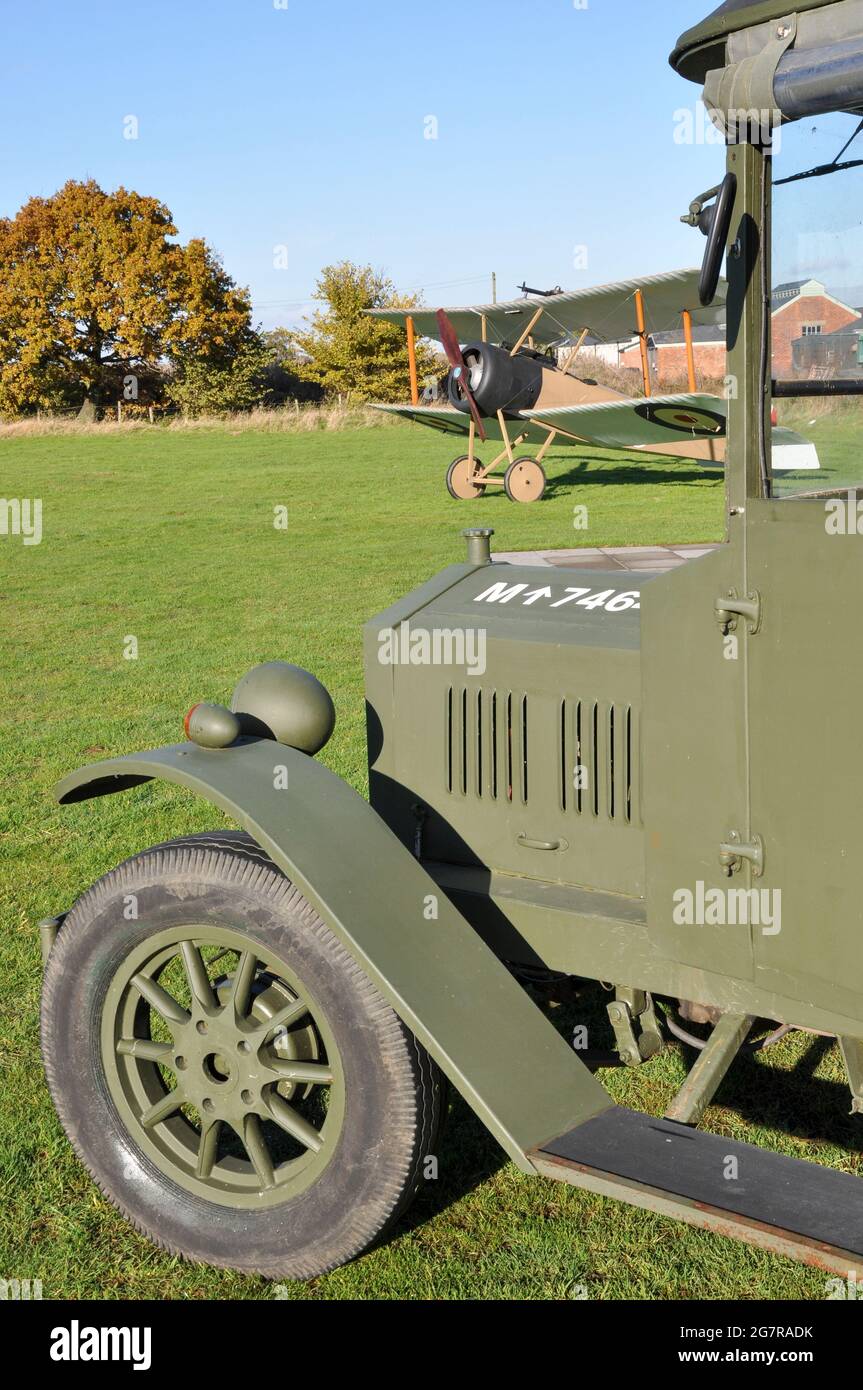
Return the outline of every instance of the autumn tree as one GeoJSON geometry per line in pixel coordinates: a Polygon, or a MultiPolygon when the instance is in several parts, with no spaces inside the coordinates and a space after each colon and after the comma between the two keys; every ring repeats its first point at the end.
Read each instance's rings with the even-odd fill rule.
{"type": "MultiPolygon", "coordinates": [[[[365,311],[376,308],[418,308],[417,300],[397,293],[389,280],[370,266],[359,266],[346,261],[323,269],[312,298],[327,306],[313,313],[307,330],[295,333],[295,342],[306,359],[299,369],[306,378],[319,384],[329,395],[342,394],[354,401],[375,400],[399,400],[409,393],[409,370],[405,331],[401,327],[371,317],[365,311]]],[[[425,342],[417,342],[418,372],[421,380],[437,373],[432,352],[425,342]]]]}
{"type": "Polygon", "coordinates": [[[0,410],[19,412],[39,407],[75,403],[92,412],[114,397],[134,398],[138,384],[160,382],[165,359],[170,359],[176,378],[207,364],[226,372],[238,354],[247,353],[253,340],[248,292],[236,286],[210,247],[200,238],[181,246],[169,209],[157,200],[122,188],[107,194],[93,181],[70,181],[51,198],[32,197],[12,219],[0,219],[0,410]]]}

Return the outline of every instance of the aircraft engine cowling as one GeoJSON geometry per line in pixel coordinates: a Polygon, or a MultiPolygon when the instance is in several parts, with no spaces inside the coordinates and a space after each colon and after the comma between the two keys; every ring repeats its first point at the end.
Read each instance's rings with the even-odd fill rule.
{"type": "MultiPolygon", "coordinates": [[[[481,414],[486,417],[495,417],[498,411],[510,414],[533,409],[541,393],[544,367],[536,356],[520,353],[513,357],[508,351],[491,344],[479,342],[467,344],[462,350],[470,375],[470,388],[481,414]]],[[[460,386],[459,380],[461,368],[450,371],[447,388],[450,404],[461,412],[469,413],[469,407],[460,386]]]]}

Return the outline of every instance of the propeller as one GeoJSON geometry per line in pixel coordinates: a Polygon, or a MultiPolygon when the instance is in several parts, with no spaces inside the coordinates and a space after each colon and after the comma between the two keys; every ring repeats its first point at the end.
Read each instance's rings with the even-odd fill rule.
{"type": "Polygon", "coordinates": [[[441,342],[455,378],[463,393],[476,426],[480,440],[484,443],[487,437],[482,417],[470,387],[470,370],[464,358],[456,332],[444,309],[439,309],[436,314],[441,342]]]}

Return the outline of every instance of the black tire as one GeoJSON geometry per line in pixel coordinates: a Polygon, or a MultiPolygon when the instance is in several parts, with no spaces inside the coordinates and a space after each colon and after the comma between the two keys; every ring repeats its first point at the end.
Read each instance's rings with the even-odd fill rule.
{"type": "Polygon", "coordinates": [[[42,1051],[49,1087],[64,1131],[99,1188],[142,1234],[162,1248],[195,1261],[272,1277],[311,1279],[353,1259],[382,1238],[405,1210],[421,1182],[424,1159],[435,1152],[443,1099],[443,1075],[311,906],[252,839],[238,831],[186,837],[146,851],[109,872],[82,895],[64,922],[46,967],[42,1011],[42,1051]],[[343,1069],[344,1108],[330,1157],[319,1176],[304,1191],[260,1209],[209,1200],[175,1182],[142,1145],[119,1111],[109,1086],[103,1051],[102,1021],[108,989],[130,954],[147,948],[147,937],[201,923],[238,932],[288,964],[322,1008],[343,1069]],[[139,918],[126,921],[122,904],[134,893],[139,918]]]}

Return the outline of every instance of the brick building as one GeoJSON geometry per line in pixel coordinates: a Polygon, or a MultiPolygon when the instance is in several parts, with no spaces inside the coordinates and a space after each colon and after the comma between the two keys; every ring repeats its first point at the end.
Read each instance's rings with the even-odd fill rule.
{"type": "MultiPolygon", "coordinates": [[[[682,329],[655,333],[649,336],[649,357],[652,380],[659,386],[678,384],[687,380],[688,367],[684,333],[682,329]]],[[[726,334],[724,324],[692,328],[692,333],[696,372],[699,379],[723,380],[726,372],[726,334]]],[[[637,339],[634,344],[628,345],[621,351],[620,366],[637,369],[641,374],[641,352],[637,339]]]]}
{"type": "MultiPolygon", "coordinates": [[[[863,321],[860,310],[831,295],[824,284],[814,278],[779,284],[773,291],[772,335],[773,339],[773,375],[783,380],[821,374],[838,375],[837,366],[841,358],[844,375],[853,360],[856,364],[863,321]]],[[[652,380],[660,387],[685,381],[687,377],[687,362],[683,328],[674,331],[653,333],[648,339],[652,380]]],[[[722,379],[726,371],[725,326],[712,326],[693,329],[693,346],[698,381],[722,379]]],[[[637,339],[620,347],[619,366],[641,370],[640,346],[637,339]]],[[[852,374],[863,374],[863,361],[852,374]]]]}
{"type": "Polygon", "coordinates": [[[833,332],[802,336],[793,343],[791,378],[799,380],[832,378],[863,379],[863,315],[833,332]]]}
{"type": "Polygon", "coordinates": [[[811,279],[778,285],[773,292],[772,336],[773,340],[773,373],[776,378],[789,379],[795,375],[794,367],[795,345],[810,337],[829,336],[847,327],[860,317],[859,311],[831,295],[820,281],[811,279]]]}

